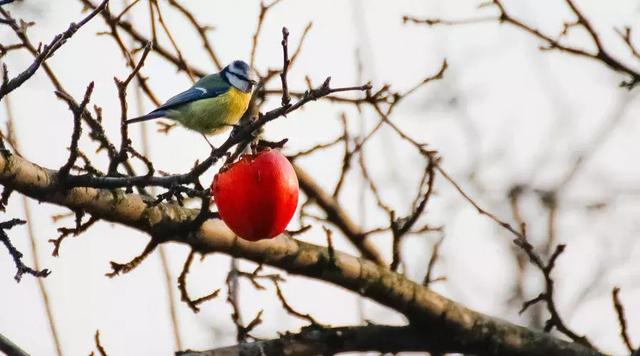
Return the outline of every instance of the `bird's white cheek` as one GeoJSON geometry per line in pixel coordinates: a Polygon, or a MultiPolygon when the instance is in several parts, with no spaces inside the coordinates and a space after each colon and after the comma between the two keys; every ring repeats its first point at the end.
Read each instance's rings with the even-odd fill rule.
{"type": "Polygon", "coordinates": [[[228,79],[232,86],[244,92],[249,92],[250,90],[250,86],[249,88],[250,83],[239,78],[231,73],[232,74],[228,76],[228,79]]]}

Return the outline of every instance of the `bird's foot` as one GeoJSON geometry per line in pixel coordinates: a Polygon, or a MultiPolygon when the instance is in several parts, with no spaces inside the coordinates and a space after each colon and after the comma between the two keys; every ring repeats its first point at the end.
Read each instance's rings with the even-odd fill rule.
{"type": "Polygon", "coordinates": [[[204,133],[201,133],[202,136],[210,147],[213,153],[214,150],[215,151],[216,148],[215,148],[204,133]]]}

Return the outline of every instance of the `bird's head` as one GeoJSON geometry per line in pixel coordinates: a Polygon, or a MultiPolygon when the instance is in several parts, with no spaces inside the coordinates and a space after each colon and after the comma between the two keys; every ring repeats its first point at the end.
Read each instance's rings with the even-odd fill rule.
{"type": "Polygon", "coordinates": [[[247,63],[241,60],[236,60],[227,65],[223,70],[223,74],[232,86],[246,93],[249,93],[257,82],[251,78],[251,71],[247,63]]]}

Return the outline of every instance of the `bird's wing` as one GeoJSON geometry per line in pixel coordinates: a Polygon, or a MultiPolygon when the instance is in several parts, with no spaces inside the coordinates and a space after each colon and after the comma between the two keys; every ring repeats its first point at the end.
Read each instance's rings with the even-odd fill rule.
{"type": "Polygon", "coordinates": [[[230,86],[219,74],[213,74],[204,77],[196,83],[189,89],[169,99],[166,103],[159,107],[153,111],[162,111],[174,108],[181,105],[198,100],[209,98],[213,98],[227,91],[230,86]]]}

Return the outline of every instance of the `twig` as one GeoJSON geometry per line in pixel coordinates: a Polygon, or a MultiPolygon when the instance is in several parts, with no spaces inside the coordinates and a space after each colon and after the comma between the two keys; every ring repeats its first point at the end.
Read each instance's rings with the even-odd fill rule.
{"type": "Polygon", "coordinates": [[[174,38],[164,20],[162,13],[158,4],[157,0],[152,0],[151,2],[155,7],[157,11],[158,16],[158,20],[163,30],[167,36],[179,59],[183,64],[185,68],[187,74],[191,80],[194,84],[196,80],[193,73],[191,72],[189,67],[186,62],[174,38]]]}
{"type": "Polygon", "coordinates": [[[181,300],[186,303],[189,307],[194,313],[198,313],[199,311],[198,305],[203,303],[216,297],[220,293],[220,288],[207,295],[193,300],[190,297],[187,290],[186,277],[189,272],[190,266],[192,262],[195,251],[191,250],[184,264],[183,269],[178,279],[178,287],[181,293],[181,300]]]}
{"type": "Polygon", "coordinates": [[[193,14],[183,6],[175,0],[169,0],[169,4],[174,7],[185,16],[196,30],[201,38],[203,46],[208,54],[211,60],[215,66],[218,70],[222,69],[222,65],[217,55],[213,49],[207,36],[207,31],[211,29],[211,26],[204,26],[200,25],[193,14]]]}
{"type": "Polygon", "coordinates": [[[364,257],[381,265],[387,265],[375,245],[366,239],[360,226],[355,223],[341,206],[330,194],[326,192],[298,165],[293,165],[301,188],[310,199],[323,209],[326,215],[326,219],[338,228],[360,252],[364,257]]]}
{"type": "MultiPolygon", "coordinates": [[[[249,324],[243,325],[240,309],[236,295],[237,282],[238,272],[236,268],[232,268],[227,276],[226,282],[227,286],[227,302],[231,305],[232,309],[231,317],[237,331],[237,341],[241,343],[246,342],[247,339],[252,337],[249,333],[262,322],[261,318],[263,311],[259,311],[249,324]]],[[[231,262],[235,262],[234,258],[231,262]]]]}
{"type": "Polygon", "coordinates": [[[439,251],[442,244],[444,240],[444,235],[442,235],[438,241],[433,245],[432,252],[429,260],[426,274],[423,280],[423,285],[428,288],[430,284],[437,281],[444,280],[445,277],[439,277],[434,279],[432,276],[433,272],[436,262],[439,257],[439,251]]]}
{"type": "Polygon", "coordinates": [[[595,346],[584,336],[580,336],[567,327],[560,315],[554,301],[554,281],[550,275],[555,265],[556,260],[563,252],[565,248],[564,244],[557,245],[554,251],[546,264],[544,263],[539,255],[535,253],[532,245],[524,237],[514,239],[513,242],[525,252],[531,261],[542,273],[545,281],[545,291],[536,297],[524,303],[520,313],[524,312],[529,307],[539,302],[544,302],[547,306],[550,316],[545,325],[545,331],[549,331],[555,327],[560,332],[564,334],[574,341],[592,349],[597,350],[595,346]]]}
{"type": "Polygon", "coordinates": [[[291,100],[288,90],[287,78],[287,74],[290,61],[288,55],[288,40],[289,32],[287,28],[283,26],[282,30],[282,34],[283,38],[281,42],[282,47],[283,51],[283,65],[282,70],[280,75],[282,86],[282,94],[281,107],[289,107],[291,100]]]}
{"type": "Polygon", "coordinates": [[[58,175],[61,181],[65,181],[68,176],[71,169],[75,163],[79,155],[78,143],[82,132],[81,122],[81,118],[84,111],[89,102],[94,86],[94,82],[91,82],[87,87],[85,91],[84,97],[81,103],[78,106],[73,99],[62,92],[58,91],[55,93],[59,98],[67,102],[68,105],[73,114],[73,132],[71,138],[71,143],[69,149],[70,153],[66,162],[59,170],[58,175]]]}
{"type": "Polygon", "coordinates": [[[127,160],[127,153],[131,153],[143,161],[147,165],[148,171],[147,175],[152,175],[154,172],[153,166],[149,160],[135,150],[131,145],[131,141],[128,134],[128,126],[126,122],[128,116],[127,113],[127,107],[128,107],[126,99],[127,92],[127,88],[132,79],[137,76],[143,65],[145,60],[151,49],[151,43],[147,43],[144,48],[142,55],[139,61],[132,71],[124,81],[121,81],[114,77],[114,79],[117,89],[120,102],[121,114],[120,126],[121,142],[120,149],[110,162],[107,174],[111,176],[117,174],[117,170],[119,165],[127,160]]]}
{"type": "MultiPolygon", "coordinates": [[[[10,356],[29,356],[29,354],[23,350],[17,345],[7,338],[4,335],[0,334],[0,350],[10,356]]],[[[1,3],[0,1],[0,5],[3,5],[2,1],[1,3]]]]}
{"type": "Polygon", "coordinates": [[[625,345],[630,353],[634,354],[636,351],[632,345],[628,332],[627,322],[626,320],[624,308],[619,298],[620,288],[614,287],[612,291],[612,298],[615,310],[617,315],[620,328],[620,335],[625,345]]]}
{"type": "Polygon", "coordinates": [[[288,107],[280,107],[260,115],[258,119],[249,123],[245,126],[241,127],[222,144],[214,150],[210,156],[187,173],[162,177],[143,175],[145,176],[117,177],[97,177],[89,175],[71,176],[67,179],[68,184],[78,187],[118,188],[136,186],[161,186],[169,188],[177,184],[188,184],[193,182],[226,154],[229,149],[237,144],[253,138],[252,134],[267,123],[273,120],[297,110],[309,102],[333,93],[348,91],[364,91],[370,89],[369,85],[335,88],[330,87],[330,77],[320,87],[306,92],[305,96],[288,107]]]}
{"type": "Polygon", "coordinates": [[[343,137],[341,136],[331,141],[326,143],[318,144],[309,148],[287,156],[288,160],[294,160],[299,158],[302,157],[310,155],[315,152],[318,151],[328,148],[329,148],[341,142],[343,142],[343,137]]]}
{"type": "Polygon", "coordinates": [[[342,138],[341,136],[340,141],[344,142],[344,151],[343,155],[342,162],[341,172],[332,194],[335,199],[338,199],[341,190],[347,174],[351,167],[351,163],[353,155],[353,151],[350,150],[350,139],[346,114],[343,112],[340,118],[343,130],[342,138]]]}
{"type": "Polygon", "coordinates": [[[94,224],[100,220],[94,216],[91,216],[86,222],[82,223],[81,219],[84,214],[81,210],[75,212],[76,216],[76,223],[75,227],[71,228],[61,227],[56,230],[61,234],[55,239],[51,239],[47,241],[51,243],[55,246],[52,252],[52,256],[59,256],[59,252],[62,241],[67,237],[71,235],[76,236],[88,230],[94,224]]]}
{"type": "MultiPolygon", "coordinates": [[[[104,20],[114,31],[111,32],[115,34],[115,27],[127,33],[132,38],[141,45],[144,45],[153,40],[146,37],[136,30],[131,23],[122,19],[118,19],[110,13],[108,9],[100,13],[104,20]]],[[[166,48],[157,43],[152,42],[154,46],[154,52],[165,58],[169,59],[182,71],[186,71],[185,65],[166,48]]],[[[196,76],[201,77],[207,74],[204,70],[199,69],[189,66],[189,71],[196,76]]],[[[81,0],[84,5],[94,10],[97,6],[90,0],[81,0]]],[[[145,89],[145,94],[150,94],[146,91],[145,89]]],[[[134,67],[131,64],[130,62],[130,67],[134,67]]]]}
{"type": "MultiPolygon", "coordinates": [[[[605,47],[595,29],[588,19],[577,7],[572,0],[564,0],[576,18],[573,22],[565,22],[563,30],[557,38],[551,35],[547,34],[516,18],[507,12],[506,8],[501,0],[491,0],[490,4],[494,5],[499,10],[499,16],[494,18],[493,21],[501,23],[507,23],[543,41],[546,46],[540,48],[543,50],[556,50],[591,59],[601,62],[610,68],[629,77],[630,78],[619,85],[630,89],[634,88],[640,81],[640,72],[632,68],[613,56],[605,47]],[[597,50],[591,51],[582,48],[564,44],[560,42],[560,38],[566,34],[569,28],[578,26],[583,28],[587,32],[597,50]]],[[[457,20],[431,19],[418,19],[405,16],[404,21],[408,21],[425,24],[430,26],[437,25],[456,25],[473,24],[481,22],[491,22],[491,18],[486,17],[473,19],[457,20]]],[[[631,43],[628,37],[622,33],[621,37],[634,56],[638,51],[631,43]]]]}
{"type": "Polygon", "coordinates": [[[130,261],[124,264],[118,263],[111,261],[110,264],[112,271],[105,274],[107,277],[112,278],[120,274],[121,273],[125,274],[131,271],[137,267],[157,246],[160,242],[155,238],[151,238],[149,242],[144,249],[141,254],[135,257],[130,261]]]}
{"type": "Polygon", "coordinates": [[[280,287],[278,279],[271,279],[275,286],[277,295],[284,309],[290,314],[294,316],[307,321],[313,325],[321,325],[309,314],[304,314],[297,311],[291,307],[284,296],[280,287]]]}
{"type": "Polygon", "coordinates": [[[14,279],[19,283],[24,274],[29,274],[35,277],[47,277],[50,273],[49,269],[35,270],[25,265],[22,261],[23,254],[13,245],[5,231],[10,229],[17,225],[21,225],[26,223],[26,221],[18,219],[13,219],[0,223],[0,239],[9,252],[13,259],[17,270],[14,279]]]}
{"type": "MultiPolygon", "coordinates": [[[[63,356],[62,348],[58,331],[49,300],[49,295],[43,278],[35,278],[38,284],[38,288],[44,305],[48,324],[56,350],[56,355],[63,356]]],[[[40,270],[41,266],[36,237],[34,230],[31,209],[27,197],[23,195],[21,198],[23,207],[24,215],[27,222],[26,226],[31,248],[31,253],[33,261],[33,266],[35,270],[40,270]]],[[[8,95],[3,99],[7,113],[7,139],[10,143],[16,153],[21,152],[20,143],[15,129],[13,113],[10,98],[12,96],[8,95]]],[[[8,193],[12,190],[5,190],[2,194],[2,204],[6,206],[8,202],[8,193]]]]}
{"type": "Polygon", "coordinates": [[[108,356],[108,355],[104,347],[102,346],[100,338],[100,331],[98,330],[96,330],[96,332],[94,336],[94,339],[96,347],[100,356],[108,356]]]}
{"type": "Polygon", "coordinates": [[[267,6],[264,1],[261,1],[260,6],[260,11],[258,17],[258,22],[254,34],[252,38],[252,44],[249,65],[252,68],[254,68],[255,60],[255,55],[258,43],[258,41],[261,31],[264,20],[266,15],[271,8],[278,4],[282,0],[275,0],[267,6]]]}
{"type": "MultiPolygon", "coordinates": [[[[104,0],[90,13],[78,23],[71,23],[66,31],[56,36],[46,45],[42,49],[36,56],[34,61],[27,69],[11,80],[6,76],[6,67],[4,67],[5,75],[0,86],[0,100],[7,94],[20,86],[33,75],[44,62],[49,58],[69,39],[82,27],[105,8],[109,0],[104,0]]],[[[9,14],[6,10],[0,7],[0,12],[9,25],[17,32],[21,32],[26,33],[27,25],[23,22],[19,25],[9,14]]]]}
{"type": "Polygon", "coordinates": [[[456,181],[452,179],[446,171],[438,164],[435,169],[462,195],[464,199],[468,202],[476,209],[479,214],[486,216],[502,227],[510,232],[518,238],[524,238],[523,234],[516,230],[508,223],[500,219],[492,213],[480,207],[460,186],[456,181]]]}

